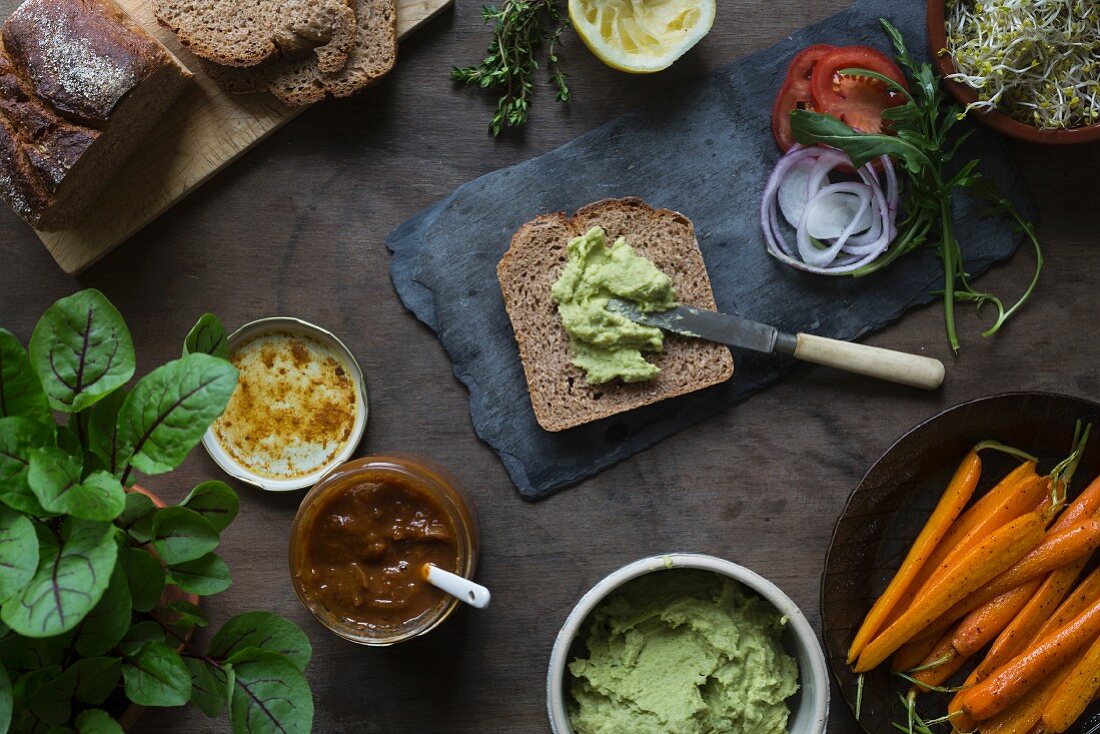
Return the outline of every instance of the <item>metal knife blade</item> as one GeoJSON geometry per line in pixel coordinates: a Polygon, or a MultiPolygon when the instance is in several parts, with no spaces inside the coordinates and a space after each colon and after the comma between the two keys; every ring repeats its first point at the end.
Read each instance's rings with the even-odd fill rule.
{"type": "Polygon", "coordinates": [[[608,308],[625,316],[634,322],[683,335],[767,353],[777,351],[793,353],[793,338],[781,333],[774,327],[742,318],[734,315],[699,309],[681,305],[668,310],[655,312],[642,312],[632,302],[619,299],[610,299],[608,308]]]}

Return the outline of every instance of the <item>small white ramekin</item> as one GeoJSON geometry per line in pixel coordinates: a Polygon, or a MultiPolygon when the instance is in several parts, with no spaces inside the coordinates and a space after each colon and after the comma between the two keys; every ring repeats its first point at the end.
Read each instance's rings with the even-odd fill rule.
{"type": "Polygon", "coordinates": [[[782,641],[786,651],[794,657],[799,667],[799,691],[789,702],[793,710],[787,726],[790,734],[825,734],[827,726],[830,690],[824,655],[817,637],[805,616],[789,597],[771,582],[743,566],[708,555],[689,553],[670,553],[640,559],[621,568],[604,578],[582,597],[566,620],[557,637],[551,654],[547,682],[547,700],[550,723],[554,734],[574,734],[566,707],[566,687],[567,665],[571,658],[570,652],[588,615],[609,595],[627,582],[646,574],[674,569],[701,569],[730,577],[761,596],[789,619],[782,641]]]}

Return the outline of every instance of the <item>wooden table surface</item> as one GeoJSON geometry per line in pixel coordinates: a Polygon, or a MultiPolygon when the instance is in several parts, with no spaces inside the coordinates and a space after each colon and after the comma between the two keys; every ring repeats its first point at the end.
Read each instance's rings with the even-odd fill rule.
{"type": "MultiPolygon", "coordinates": [[[[576,600],[601,577],[634,558],[669,550],[701,551],[732,559],[766,576],[787,591],[817,626],[823,558],[835,519],[862,473],[903,431],[946,406],[982,395],[1023,388],[1052,390],[1095,398],[1100,394],[1100,340],[1096,339],[1100,269],[1100,146],[1061,150],[1015,147],[1041,208],[1047,266],[1032,303],[995,339],[981,339],[979,323],[966,307],[959,311],[964,347],[957,359],[946,348],[939,306],[923,308],[869,339],[869,343],[928,354],[948,363],[946,386],[934,395],[880,385],[823,369],[805,370],[743,404],[540,504],[521,500],[495,456],[472,432],[465,393],[434,336],[401,307],[390,282],[384,237],[399,222],[471,178],[553,149],[687,78],[769,45],[790,32],[845,7],[842,0],[722,0],[714,29],[699,47],[666,74],[636,78],[605,69],[572,38],[563,55],[577,101],[565,110],[540,86],[532,122],[522,133],[494,141],[485,131],[491,100],[451,85],[450,65],[479,59],[487,38],[475,0],[462,0],[402,46],[398,70],[378,87],[353,100],[320,103],[77,279],[63,275],[30,229],[5,209],[0,212],[0,324],[27,341],[38,316],[55,299],[87,286],[102,289],[127,317],[137,349],[139,374],[178,355],[181,337],[204,310],[214,310],[231,326],[266,315],[293,315],[321,324],[345,339],[367,372],[372,416],[359,455],[396,451],[423,453],[451,467],[470,488],[481,517],[484,555],[478,578],[493,589],[494,602],[487,612],[462,611],[430,636],[385,650],[364,649],[331,636],[305,613],[292,592],[286,569],[287,532],[301,494],[271,495],[239,485],[242,510],[220,548],[233,570],[234,587],[207,604],[215,624],[244,609],[265,608],[288,616],[307,630],[316,651],[308,672],[316,703],[315,731],[369,734],[547,733],[544,686],[547,661],[555,634],[576,600]]],[[[148,711],[136,732],[224,732],[229,726],[192,710],[148,711]]],[[[177,501],[198,481],[221,474],[200,448],[175,475],[147,483],[166,498],[177,501]]],[[[1030,254],[1022,252],[978,284],[1013,291],[1031,272],[1030,254]]],[[[844,704],[835,696],[830,732],[857,731],[844,704]]]]}

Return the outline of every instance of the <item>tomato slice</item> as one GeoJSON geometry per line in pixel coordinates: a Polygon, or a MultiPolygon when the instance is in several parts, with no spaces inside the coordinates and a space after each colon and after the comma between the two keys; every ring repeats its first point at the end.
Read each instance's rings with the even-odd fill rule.
{"type": "Polygon", "coordinates": [[[810,84],[811,98],[817,110],[837,117],[857,131],[874,134],[888,132],[888,123],[881,118],[883,110],[905,103],[906,97],[877,79],[865,76],[839,74],[840,70],[858,68],[873,71],[894,81],[908,91],[908,86],[901,71],[889,57],[874,49],[861,46],[849,46],[838,48],[819,59],[812,72],[810,84]]]}
{"type": "Polygon", "coordinates": [[[823,44],[808,47],[794,56],[788,68],[787,75],[773,105],[772,118],[772,131],[778,145],[785,152],[795,143],[790,125],[790,112],[795,109],[814,109],[810,87],[813,70],[820,59],[834,51],[836,47],[823,44]]]}

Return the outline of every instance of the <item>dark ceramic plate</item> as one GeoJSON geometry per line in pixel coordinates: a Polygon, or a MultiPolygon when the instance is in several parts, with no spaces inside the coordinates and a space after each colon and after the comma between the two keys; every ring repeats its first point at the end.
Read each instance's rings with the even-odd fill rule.
{"type": "MultiPolygon", "coordinates": [[[[1069,453],[1076,419],[1094,423],[1094,431],[1071,487],[1071,496],[1100,472],[1100,404],[1071,396],[1023,391],[982,398],[950,408],[906,433],[872,466],[852,494],[835,528],[823,575],[821,604],[826,657],[848,706],[855,715],[856,679],[846,664],[847,647],[875,598],[881,594],[938,500],[952,472],[970,447],[983,439],[995,439],[1039,456],[1041,472],[1045,472],[1069,453]]],[[[867,734],[894,733],[891,722],[904,720],[904,710],[897,697],[905,688],[883,667],[866,675],[859,723],[867,734]]],[[[988,450],[982,454],[983,470],[977,496],[1017,464],[1011,457],[988,450]]],[[[1100,707],[1096,703],[1069,732],[1075,734],[1100,733],[1100,707]]],[[[944,696],[924,696],[922,716],[934,718],[944,715],[944,696]]]]}

